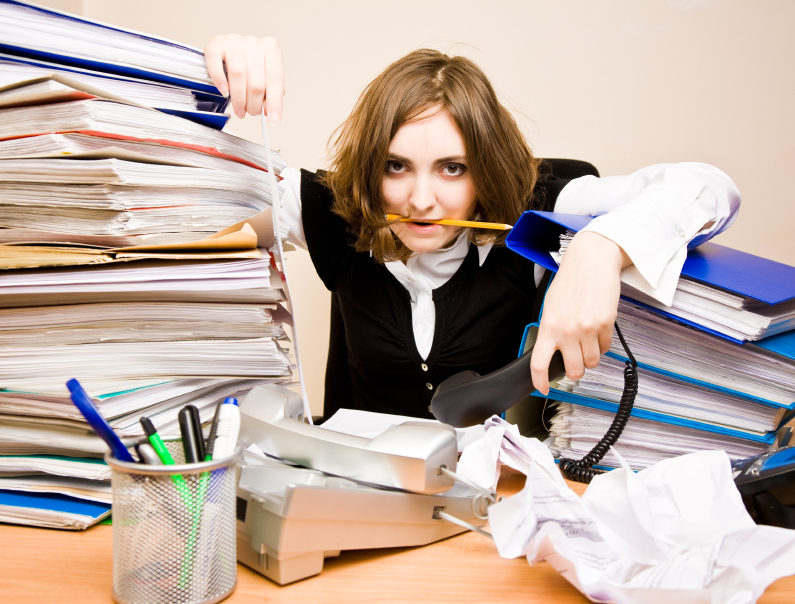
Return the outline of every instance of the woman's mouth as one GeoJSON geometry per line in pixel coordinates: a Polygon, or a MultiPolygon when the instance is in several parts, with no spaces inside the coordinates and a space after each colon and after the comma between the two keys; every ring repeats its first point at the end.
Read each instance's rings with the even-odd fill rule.
{"type": "Polygon", "coordinates": [[[420,234],[427,234],[435,232],[443,227],[441,225],[435,224],[419,221],[412,221],[403,223],[413,232],[420,234]]]}

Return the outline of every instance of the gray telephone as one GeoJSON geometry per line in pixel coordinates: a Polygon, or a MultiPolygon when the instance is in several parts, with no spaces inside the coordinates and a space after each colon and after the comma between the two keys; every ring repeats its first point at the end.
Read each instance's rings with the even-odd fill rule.
{"type": "Polygon", "coordinates": [[[340,550],[423,545],[470,529],[476,530],[486,522],[488,506],[496,500],[496,494],[471,484],[456,483],[457,445],[455,431],[448,425],[411,422],[391,428],[373,440],[342,434],[304,423],[302,399],[296,394],[278,386],[257,386],[242,400],[240,440],[248,446],[255,444],[270,458],[266,459],[247,453],[238,489],[237,526],[239,561],[282,585],[320,573],[326,556],[340,555],[340,550]]]}

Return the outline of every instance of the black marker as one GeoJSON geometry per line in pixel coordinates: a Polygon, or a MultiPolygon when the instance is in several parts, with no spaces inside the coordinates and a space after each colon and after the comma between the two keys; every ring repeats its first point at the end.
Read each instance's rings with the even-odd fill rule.
{"type": "Polygon", "coordinates": [[[204,460],[200,455],[201,443],[201,433],[197,434],[193,417],[189,407],[184,407],[179,412],[178,417],[186,463],[197,463],[204,460]]]}
{"type": "Polygon", "coordinates": [[[185,409],[187,409],[191,415],[198,444],[199,454],[198,460],[201,461],[205,459],[205,445],[204,441],[200,414],[198,408],[193,405],[186,405],[185,409]]]}

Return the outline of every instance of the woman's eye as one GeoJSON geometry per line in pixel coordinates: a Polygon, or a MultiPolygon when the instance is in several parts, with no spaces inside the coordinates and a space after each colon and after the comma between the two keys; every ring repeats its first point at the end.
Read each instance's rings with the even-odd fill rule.
{"type": "Polygon", "coordinates": [[[395,161],[387,161],[387,171],[393,173],[400,173],[405,171],[405,167],[403,163],[395,161]]]}
{"type": "Polygon", "coordinates": [[[465,167],[461,164],[449,164],[443,167],[443,172],[445,175],[456,176],[461,175],[465,171],[465,167]]]}

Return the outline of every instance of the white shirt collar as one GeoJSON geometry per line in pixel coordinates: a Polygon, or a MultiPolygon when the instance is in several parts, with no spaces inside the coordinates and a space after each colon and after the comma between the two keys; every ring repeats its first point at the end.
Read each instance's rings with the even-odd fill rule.
{"type": "MultiPolygon", "coordinates": [[[[422,254],[413,254],[408,260],[405,265],[398,261],[384,263],[385,265],[401,282],[405,281],[405,276],[410,276],[420,281],[430,290],[438,288],[449,280],[455,273],[461,265],[469,250],[471,244],[468,237],[462,234],[449,247],[422,254]]],[[[483,265],[492,247],[492,242],[478,247],[478,256],[479,266],[483,265]]]]}
{"type": "MultiPolygon", "coordinates": [[[[423,254],[414,254],[405,263],[398,261],[388,262],[384,265],[409,293],[411,302],[413,331],[418,352],[423,359],[427,359],[433,343],[436,318],[433,291],[446,283],[458,270],[469,252],[470,244],[469,238],[462,234],[446,248],[423,254]]],[[[482,266],[492,246],[489,244],[478,247],[478,262],[482,266]]]]}
{"type": "Polygon", "coordinates": [[[483,265],[489,253],[493,246],[493,242],[489,242],[477,247],[479,258],[479,266],[483,265]]]}

